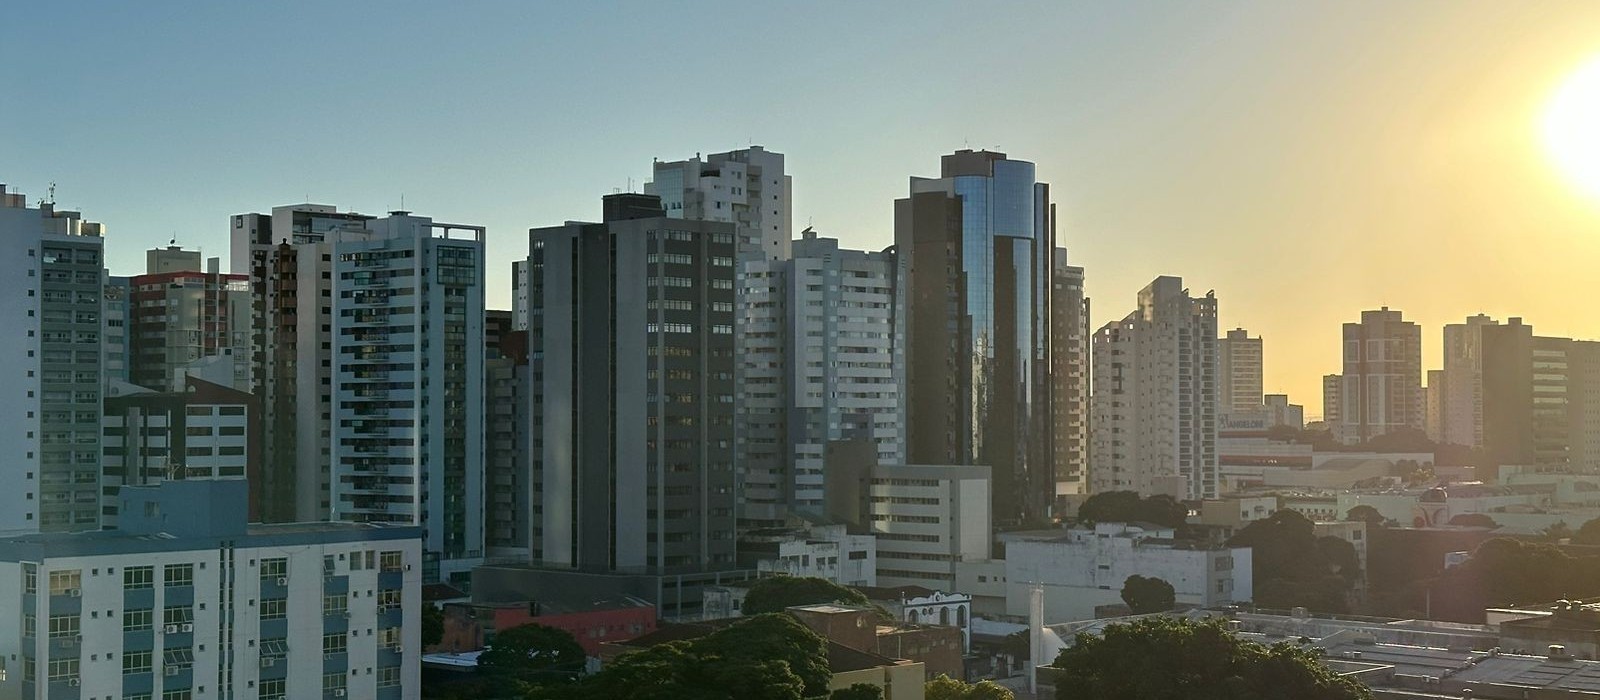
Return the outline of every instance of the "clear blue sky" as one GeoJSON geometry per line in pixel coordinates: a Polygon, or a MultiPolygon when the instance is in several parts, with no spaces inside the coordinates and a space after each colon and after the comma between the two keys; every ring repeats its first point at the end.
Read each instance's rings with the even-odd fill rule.
{"type": "Polygon", "coordinates": [[[1534,142],[1532,121],[1562,77],[1600,50],[1600,2],[1352,2],[710,3],[364,2],[360,3],[36,2],[7,6],[0,27],[0,179],[36,198],[56,181],[58,201],[106,224],[113,273],[140,272],[143,250],[172,238],[226,259],[228,215],[308,200],[374,214],[395,208],[490,228],[490,305],[509,307],[509,261],[524,254],[527,227],[597,216],[599,196],[646,179],[651,161],[761,144],[786,154],[795,181],[796,221],[865,248],[890,243],[893,203],[911,175],[937,175],[938,155],[965,146],[995,148],[1035,162],[1062,210],[1060,240],[1087,269],[1098,322],[1126,313],[1138,289],[1159,273],[1183,275],[1197,293],[1217,289],[1225,325],[1242,325],[1267,337],[1267,385],[1321,413],[1316,376],[1336,368],[1339,324],[1383,303],[1424,321],[1427,365],[1437,366],[1438,324],[1475,312],[1526,316],[1540,332],[1594,337],[1600,318],[1573,312],[1600,260],[1597,208],[1554,175],[1534,142]]]}

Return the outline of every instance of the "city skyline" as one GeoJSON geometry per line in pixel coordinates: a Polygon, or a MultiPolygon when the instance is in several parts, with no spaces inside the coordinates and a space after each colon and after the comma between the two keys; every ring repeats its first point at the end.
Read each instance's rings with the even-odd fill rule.
{"type": "MultiPolygon", "coordinates": [[[[630,4],[628,11],[490,6],[468,14],[424,5],[318,8],[325,26],[362,27],[330,41],[317,32],[290,35],[235,56],[236,29],[285,21],[282,9],[163,5],[131,11],[31,6],[0,32],[0,54],[23,89],[57,97],[0,104],[3,179],[36,200],[55,182],[58,202],[107,224],[108,267],[121,274],[137,271],[143,251],[172,239],[217,255],[227,246],[223,218],[265,202],[320,202],[372,214],[403,207],[487,226],[489,260],[511,259],[528,228],[557,223],[611,190],[641,190],[651,163],[758,144],[787,155],[795,184],[795,226],[815,225],[852,248],[879,249],[892,243],[892,201],[941,154],[963,147],[995,149],[1035,163],[1062,208],[1060,241],[1087,270],[1087,296],[1120,300],[1160,274],[1207,280],[1226,301],[1219,324],[1258,331],[1268,344],[1264,390],[1317,406],[1319,377],[1337,367],[1339,325],[1354,313],[1387,305],[1423,325],[1423,367],[1441,367],[1440,327],[1476,313],[1525,317],[1556,336],[1597,337],[1597,323],[1566,310],[1600,251],[1588,238],[1600,209],[1547,155],[1541,130],[1546,106],[1595,51],[1600,8],[1586,4],[1410,3],[1402,7],[1362,2],[1325,6],[1246,3],[1223,8],[1072,5],[972,18],[950,4],[911,14],[891,5],[804,16],[799,10],[718,5],[697,16],[630,4]],[[663,51],[653,32],[715,37],[769,26],[795,29],[773,35],[770,61],[727,58],[726,84],[757,84],[735,110],[710,110],[687,99],[676,80],[650,80],[643,69],[663,51]],[[940,72],[923,69],[925,42],[967,26],[1007,35],[1016,51],[978,52],[940,72]],[[390,38],[416,25],[456,39],[440,51],[393,49],[390,38]],[[1008,97],[1029,83],[1046,86],[1037,114],[1015,114],[1008,97]],[[73,27],[79,51],[51,51],[36,26],[73,27]],[[633,99],[662,104],[641,127],[625,107],[633,99]],[[631,78],[631,90],[600,96],[589,85],[631,78]],[[1543,271],[1539,286],[1516,284],[1527,268],[1543,271]],[[835,85],[820,77],[839,70],[862,79],[835,85]],[[921,117],[939,103],[958,106],[940,119],[921,117]]],[[[493,265],[486,280],[490,307],[510,308],[510,266],[493,265]]],[[[684,49],[684,71],[715,61],[684,49]]],[[[1092,323],[1113,320],[1102,305],[1092,323]]]]}

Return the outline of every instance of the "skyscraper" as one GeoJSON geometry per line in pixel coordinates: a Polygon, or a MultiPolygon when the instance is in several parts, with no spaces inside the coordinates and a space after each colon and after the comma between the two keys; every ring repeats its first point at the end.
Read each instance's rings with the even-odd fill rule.
{"type": "Polygon", "coordinates": [[[625,194],[605,197],[603,221],[532,229],[526,267],[530,388],[529,445],[530,501],[536,514],[530,558],[544,566],[598,572],[671,573],[733,568],[735,561],[734,260],[737,248],[733,224],[667,218],[657,196],[625,194]]]}
{"type": "Polygon", "coordinates": [[[1086,475],[1089,447],[1089,408],[1090,384],[1089,351],[1092,334],[1090,322],[1090,301],[1084,294],[1084,268],[1068,264],[1067,249],[1057,246],[1053,262],[1052,291],[1050,299],[1050,350],[1051,452],[1055,475],[1055,492],[1057,496],[1085,493],[1087,489],[1086,475]]]}
{"type": "Polygon", "coordinates": [[[1217,300],[1212,292],[1201,298],[1193,298],[1178,277],[1161,276],[1138,294],[1138,308],[1122,320],[1106,324],[1094,335],[1090,478],[1094,493],[1129,489],[1146,495],[1162,493],[1185,499],[1214,498],[1219,492],[1217,449],[1217,300]]]}
{"type": "MultiPolygon", "coordinates": [[[[1445,325],[1443,331],[1443,364],[1438,392],[1439,424],[1439,441],[1471,447],[1481,447],[1483,443],[1483,422],[1481,337],[1485,327],[1498,325],[1497,321],[1483,314],[1466,317],[1465,323],[1445,325]]],[[[1429,389],[1433,389],[1431,379],[1429,389]]]]}
{"type": "Polygon", "coordinates": [[[750,525],[777,524],[785,514],[795,512],[823,513],[827,444],[841,440],[867,440],[879,464],[904,463],[904,431],[899,352],[893,329],[894,253],[840,249],[837,239],[821,237],[808,227],[792,245],[792,259],[745,262],[742,312],[736,325],[744,332],[746,349],[740,357],[739,461],[741,473],[742,521],[750,525]]]}
{"type": "Polygon", "coordinates": [[[768,151],[759,145],[743,149],[669,162],[656,161],[653,165],[652,180],[644,185],[645,194],[658,196],[668,217],[691,220],[727,222],[735,225],[741,260],[762,258],[780,260],[789,258],[792,233],[792,180],[785,172],[783,154],[768,151]]]}
{"type": "Polygon", "coordinates": [[[1348,444],[1357,444],[1378,436],[1404,429],[1424,430],[1425,424],[1425,399],[1421,387],[1421,351],[1420,328],[1413,322],[1403,320],[1402,312],[1383,309],[1362,311],[1360,323],[1344,323],[1342,352],[1343,362],[1340,395],[1340,422],[1334,429],[1336,438],[1348,444]]]}
{"type": "Polygon", "coordinates": [[[250,373],[251,302],[247,274],[221,274],[216,257],[203,265],[200,252],[171,246],[147,251],[146,273],[130,277],[126,322],[129,357],[128,381],[136,385],[159,392],[181,392],[186,385],[184,371],[202,358],[225,356],[233,359],[234,376],[226,384],[232,388],[247,391],[252,388],[250,373]]]}
{"type": "Polygon", "coordinates": [[[1055,221],[1047,184],[1036,182],[1034,165],[996,152],[963,150],[941,157],[941,178],[910,178],[910,195],[895,202],[895,240],[898,257],[896,332],[905,338],[907,397],[907,457],[914,464],[991,465],[995,522],[1017,522],[1046,515],[1055,491],[1055,465],[1049,461],[1050,390],[1049,343],[1055,221]]]}
{"type": "Polygon", "coordinates": [[[331,515],[334,520],[422,525],[424,580],[464,580],[484,556],[484,227],[436,221],[401,210],[364,222],[363,228],[336,231],[333,239],[332,334],[332,446],[331,515]]]}
{"type": "Polygon", "coordinates": [[[1260,412],[1263,406],[1263,346],[1261,337],[1250,337],[1247,330],[1239,328],[1227,332],[1218,342],[1219,410],[1227,413],[1244,414],[1260,412]]]}
{"type": "Polygon", "coordinates": [[[1481,326],[1483,448],[1493,464],[1569,467],[1586,472],[1600,467],[1600,342],[1533,335],[1533,327],[1514,317],[1505,323],[1481,326]]]}
{"type": "Polygon", "coordinates": [[[0,469],[0,533],[98,529],[101,493],[99,480],[104,350],[101,343],[105,279],[103,263],[104,231],[100,224],[84,221],[78,211],[57,211],[52,201],[28,207],[24,195],[9,192],[0,184],[0,239],[5,247],[0,257],[0,279],[10,286],[0,317],[7,329],[0,350],[6,369],[0,375],[0,440],[10,452],[0,469]]]}

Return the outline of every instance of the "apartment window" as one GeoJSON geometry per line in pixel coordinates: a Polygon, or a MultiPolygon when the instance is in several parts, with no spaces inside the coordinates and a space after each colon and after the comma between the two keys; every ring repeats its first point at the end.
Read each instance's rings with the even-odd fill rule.
{"type": "Polygon", "coordinates": [[[379,612],[383,612],[393,609],[398,609],[401,604],[401,590],[382,590],[379,592],[378,607],[379,612]]]}
{"type": "Polygon", "coordinates": [[[261,559],[261,565],[260,574],[263,579],[273,579],[286,577],[287,573],[287,558],[272,558],[270,559],[261,559]]]}
{"type": "Polygon", "coordinates": [[[261,680],[258,686],[260,700],[284,700],[286,693],[286,680],[282,679],[275,679],[271,680],[261,680]]]}
{"type": "Polygon", "coordinates": [[[25,563],[22,565],[23,585],[23,594],[37,594],[37,564],[25,563]]]}
{"type": "Polygon", "coordinates": [[[347,648],[347,633],[338,633],[324,634],[323,641],[324,654],[341,654],[346,652],[347,648]]]}
{"type": "Polygon", "coordinates": [[[153,609],[148,608],[130,609],[124,611],[123,627],[125,632],[131,632],[149,630],[153,624],[153,609]]]}
{"type": "Polygon", "coordinates": [[[147,589],[153,587],[153,566],[131,566],[124,568],[124,589],[147,589]]]}
{"type": "Polygon", "coordinates": [[[286,598],[274,598],[270,599],[262,599],[260,607],[260,619],[265,620],[285,619],[286,615],[286,611],[287,603],[286,598]]]}
{"type": "Polygon", "coordinates": [[[176,690],[170,690],[163,692],[162,700],[192,700],[192,691],[189,689],[178,689],[176,690]]]}
{"type": "Polygon", "coordinates": [[[122,656],[123,675],[151,672],[152,664],[152,651],[137,651],[129,652],[125,651],[122,656]]]}
{"type": "Polygon", "coordinates": [[[179,668],[184,669],[192,667],[194,660],[193,649],[186,647],[164,649],[163,660],[164,668],[179,668]]]}
{"type": "Polygon", "coordinates": [[[122,697],[122,700],[152,700],[152,695],[149,693],[134,693],[132,694],[127,694],[122,697]]]}
{"type": "Polygon", "coordinates": [[[402,552],[396,551],[386,551],[381,553],[380,560],[380,567],[382,572],[398,572],[402,570],[403,558],[402,552]]]}
{"type": "Polygon", "coordinates": [[[49,661],[48,668],[48,676],[50,681],[59,681],[77,677],[79,674],[79,668],[80,660],[77,658],[68,658],[64,659],[53,659],[49,661]]]}
{"type": "Polygon", "coordinates": [[[401,633],[401,628],[397,627],[385,627],[378,630],[378,645],[382,648],[389,648],[394,649],[400,647],[402,638],[401,633]]]}
{"type": "Polygon", "coordinates": [[[164,568],[164,582],[166,587],[181,586],[193,586],[193,564],[184,564],[166,565],[164,568]]]}
{"type": "Polygon", "coordinates": [[[192,623],[193,619],[193,610],[192,606],[169,606],[164,609],[164,613],[163,617],[165,625],[178,625],[192,623]]]}
{"type": "Polygon", "coordinates": [[[326,673],[323,677],[323,689],[325,695],[334,691],[346,689],[346,678],[344,673],[340,672],[334,673],[326,673]]]}
{"type": "Polygon", "coordinates": [[[285,637],[262,639],[260,646],[260,656],[281,659],[287,655],[288,648],[285,637]]]}
{"type": "Polygon", "coordinates": [[[81,590],[81,570],[73,570],[53,571],[49,573],[50,591],[51,595],[66,595],[70,592],[81,590]]]}
{"type": "Polygon", "coordinates": [[[345,593],[325,595],[323,601],[323,614],[326,616],[339,616],[344,615],[347,611],[348,597],[345,593]]]}
{"type": "Polygon", "coordinates": [[[36,616],[32,613],[25,613],[23,617],[23,637],[28,638],[32,638],[36,636],[36,616]]]}
{"type": "Polygon", "coordinates": [[[80,616],[75,614],[51,615],[48,620],[50,638],[70,638],[80,636],[80,616]]]}
{"type": "Polygon", "coordinates": [[[396,687],[400,686],[400,680],[401,676],[399,667],[381,667],[378,669],[377,682],[377,687],[381,688],[396,687]]]}

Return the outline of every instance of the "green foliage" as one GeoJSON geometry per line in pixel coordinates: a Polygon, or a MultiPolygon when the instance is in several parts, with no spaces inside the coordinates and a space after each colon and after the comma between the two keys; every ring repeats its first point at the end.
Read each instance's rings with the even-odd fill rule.
{"type": "Polygon", "coordinates": [[[944,674],[938,676],[925,684],[925,700],[1015,700],[1015,694],[1010,690],[992,681],[982,681],[976,684],[971,684],[951,678],[944,674]]]}
{"type": "Polygon", "coordinates": [[[746,619],[695,640],[662,644],[616,658],[596,674],[571,687],[536,691],[530,697],[542,700],[601,698],[608,700],[794,700],[829,696],[828,686],[832,676],[828,668],[826,640],[786,614],[764,614],[746,619]]]}
{"type": "Polygon", "coordinates": [[[1596,518],[1583,523],[1581,527],[1573,534],[1570,540],[1571,544],[1592,545],[1600,545],[1600,518],[1596,518]]]}
{"type": "Polygon", "coordinates": [[[830,695],[830,700],[883,700],[883,690],[880,686],[864,683],[857,683],[845,688],[836,690],[830,695]]]}
{"type": "Polygon", "coordinates": [[[1158,495],[1142,498],[1134,491],[1115,491],[1095,494],[1086,499],[1078,510],[1078,521],[1088,524],[1107,522],[1147,522],[1171,528],[1182,528],[1186,525],[1188,511],[1186,506],[1167,495],[1158,495]]]}
{"type": "Polygon", "coordinates": [[[1062,651],[1052,665],[1063,672],[1057,681],[1057,700],[1089,698],[1100,700],[1264,700],[1288,697],[1300,700],[1370,700],[1372,694],[1357,682],[1341,677],[1321,664],[1310,651],[1286,642],[1269,647],[1240,639],[1225,629],[1221,620],[1189,621],[1161,615],[1107,626],[1101,636],[1078,634],[1074,645],[1062,651]]]}
{"type": "Polygon", "coordinates": [[[871,602],[857,590],[842,586],[826,579],[812,577],[774,576],[757,580],[750,588],[742,606],[742,611],[747,615],[782,612],[792,606],[831,603],[866,606],[871,602]]]}
{"type": "Polygon", "coordinates": [[[1362,521],[1367,523],[1372,526],[1380,526],[1384,524],[1386,519],[1377,509],[1369,505],[1358,505],[1348,510],[1345,519],[1347,521],[1362,521]]]}
{"type": "Polygon", "coordinates": [[[1500,527],[1493,518],[1485,514],[1477,513],[1465,513],[1454,516],[1449,520],[1449,524],[1453,526],[1474,527],[1482,527],[1492,529],[1500,527]]]}
{"type": "Polygon", "coordinates": [[[1348,608],[1348,592],[1359,574],[1358,558],[1352,546],[1337,538],[1316,536],[1314,524],[1298,512],[1282,509],[1267,518],[1252,522],[1229,539],[1228,546],[1252,548],[1254,602],[1259,607],[1284,609],[1301,606],[1325,612],[1345,612],[1348,608]]]}
{"type": "Polygon", "coordinates": [[[527,624],[503,630],[495,634],[488,647],[478,658],[478,671],[482,673],[534,684],[560,683],[570,681],[583,671],[587,655],[570,632],[537,624],[527,624]]]}
{"type": "Polygon", "coordinates": [[[424,647],[429,647],[439,644],[442,640],[444,628],[443,613],[441,609],[431,604],[424,604],[421,614],[421,640],[424,647]]]}
{"type": "Polygon", "coordinates": [[[1553,542],[1558,542],[1561,540],[1570,538],[1575,534],[1569,526],[1563,521],[1560,521],[1542,530],[1540,535],[1553,542]]]}
{"type": "Polygon", "coordinates": [[[1600,596],[1600,557],[1589,556],[1573,557],[1551,544],[1506,538],[1493,538],[1482,543],[1464,563],[1446,572],[1432,588],[1434,614],[1440,619],[1482,623],[1485,607],[1525,604],[1546,603],[1560,599],[1576,599],[1600,596]]]}
{"type": "Polygon", "coordinates": [[[1145,614],[1171,611],[1175,606],[1175,592],[1173,586],[1166,581],[1157,577],[1146,577],[1139,575],[1132,575],[1127,578],[1121,591],[1121,598],[1134,614],[1145,614]]]}

